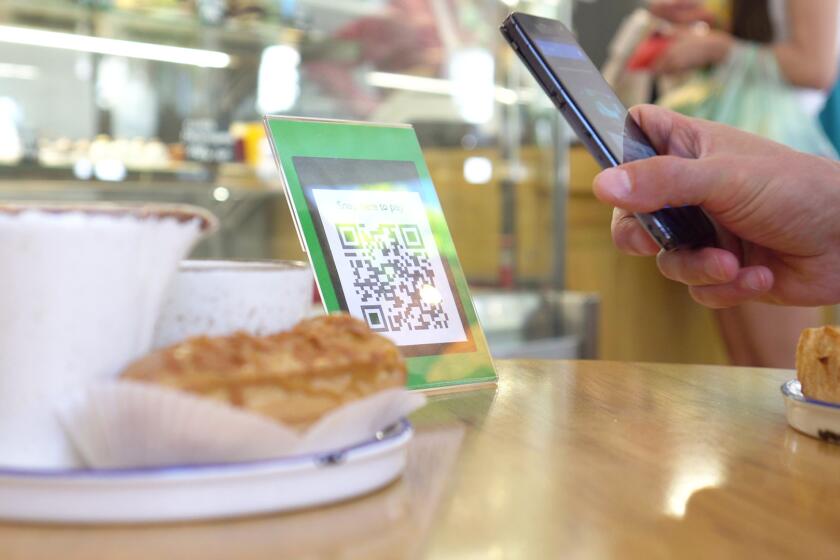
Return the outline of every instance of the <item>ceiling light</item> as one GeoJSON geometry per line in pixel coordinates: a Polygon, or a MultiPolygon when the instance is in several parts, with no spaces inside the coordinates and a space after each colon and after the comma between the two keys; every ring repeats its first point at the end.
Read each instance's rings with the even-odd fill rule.
{"type": "Polygon", "coordinates": [[[224,202],[230,199],[230,192],[227,188],[219,186],[221,187],[216,187],[213,191],[213,197],[216,201],[220,202],[224,202]]]}
{"type": "Polygon", "coordinates": [[[370,72],[367,77],[368,83],[375,87],[413,91],[436,94],[450,95],[453,89],[452,83],[448,80],[403,74],[380,72],[370,72]]]}
{"type": "Polygon", "coordinates": [[[274,45],[265,48],[262,54],[259,66],[257,85],[257,110],[263,114],[280,113],[288,111],[295,105],[300,93],[300,54],[293,47],[286,45],[274,45]]]}
{"type": "Polygon", "coordinates": [[[6,78],[26,80],[34,80],[38,78],[40,74],[40,71],[36,66],[7,63],[0,63],[0,78],[6,78]]]}
{"type": "Polygon", "coordinates": [[[495,65],[492,55],[486,49],[478,48],[470,48],[455,51],[451,54],[448,65],[450,80],[453,85],[453,100],[463,120],[470,123],[479,124],[489,122],[493,117],[494,112],[495,90],[494,77],[495,65]]]}
{"type": "Polygon", "coordinates": [[[0,42],[78,51],[181,64],[212,68],[225,68],[231,64],[231,56],[223,52],[106,38],[20,27],[0,26],[0,42]]]}
{"type": "Polygon", "coordinates": [[[471,184],[485,184],[491,182],[493,175],[493,165],[491,160],[486,157],[473,156],[465,159],[463,166],[463,174],[466,181],[471,184]]]}
{"type": "MultiPolygon", "coordinates": [[[[454,85],[451,80],[403,74],[380,72],[369,72],[366,79],[369,85],[380,88],[413,91],[424,93],[444,95],[453,95],[454,85]]],[[[520,102],[528,102],[534,98],[527,90],[516,91],[512,89],[500,86],[494,86],[494,97],[497,102],[507,105],[513,105],[520,102]]]]}

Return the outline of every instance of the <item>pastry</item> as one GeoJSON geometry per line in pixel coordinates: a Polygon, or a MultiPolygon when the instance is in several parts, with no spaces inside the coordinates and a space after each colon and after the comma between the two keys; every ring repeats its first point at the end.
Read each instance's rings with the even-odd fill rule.
{"type": "Polygon", "coordinates": [[[305,320],[289,331],[267,336],[256,336],[240,333],[222,337],[196,337],[155,352],[131,364],[121,375],[122,379],[151,383],[223,401],[235,406],[270,417],[295,428],[304,429],[331,410],[348,402],[387,389],[405,386],[406,365],[398,349],[391,341],[371,331],[365,322],[340,314],[305,320]]]}
{"type": "Polygon", "coordinates": [[[797,376],[801,384],[803,394],[809,398],[829,402],[840,403],[840,328],[832,326],[805,329],[799,339],[796,358],[797,376]]]}

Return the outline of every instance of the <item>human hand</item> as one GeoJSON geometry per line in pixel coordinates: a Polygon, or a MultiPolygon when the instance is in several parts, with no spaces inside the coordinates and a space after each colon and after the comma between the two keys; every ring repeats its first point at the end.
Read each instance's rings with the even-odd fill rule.
{"type": "Polygon", "coordinates": [[[652,70],[658,74],[671,74],[704,67],[711,64],[716,64],[720,62],[727,56],[735,42],[734,38],[726,32],[712,30],[700,32],[693,30],[681,30],[674,34],[668,47],[653,63],[652,70]]]}
{"type": "Polygon", "coordinates": [[[753,300],[792,305],[826,305],[840,302],[840,165],[828,159],[803,154],[773,142],[724,125],[693,119],[651,105],[631,109],[632,114],[662,156],[636,161],[603,171],[595,178],[594,189],[597,198],[616,207],[612,225],[613,242],[623,251],[635,255],[656,255],[660,272],[668,278],[686,284],[694,300],[712,308],[722,308],[753,300]],[[631,213],[698,204],[713,218],[719,229],[719,247],[661,252],[631,213]]]}

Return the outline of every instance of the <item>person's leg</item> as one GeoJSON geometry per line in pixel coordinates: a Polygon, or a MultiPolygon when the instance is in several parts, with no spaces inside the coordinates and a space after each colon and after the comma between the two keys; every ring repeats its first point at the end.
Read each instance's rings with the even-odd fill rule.
{"type": "Polygon", "coordinates": [[[716,314],[724,341],[733,365],[759,367],[794,368],[796,347],[800,333],[803,329],[820,325],[823,321],[822,309],[815,308],[784,307],[758,303],[748,303],[734,308],[718,310],[716,314]]]}

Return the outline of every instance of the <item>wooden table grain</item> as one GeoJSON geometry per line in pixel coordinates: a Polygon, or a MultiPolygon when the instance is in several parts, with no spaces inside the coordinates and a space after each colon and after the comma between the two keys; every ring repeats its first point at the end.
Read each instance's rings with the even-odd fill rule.
{"type": "Polygon", "coordinates": [[[697,366],[596,362],[500,361],[498,387],[435,396],[413,419],[418,432],[404,478],[373,495],[334,506],[292,514],[194,524],[108,527],[0,524],[0,558],[6,560],[65,559],[215,558],[260,559],[368,559],[427,558],[436,559],[647,558],[840,558],[840,447],[804,436],[787,427],[779,385],[794,375],[790,371],[697,366]]]}

